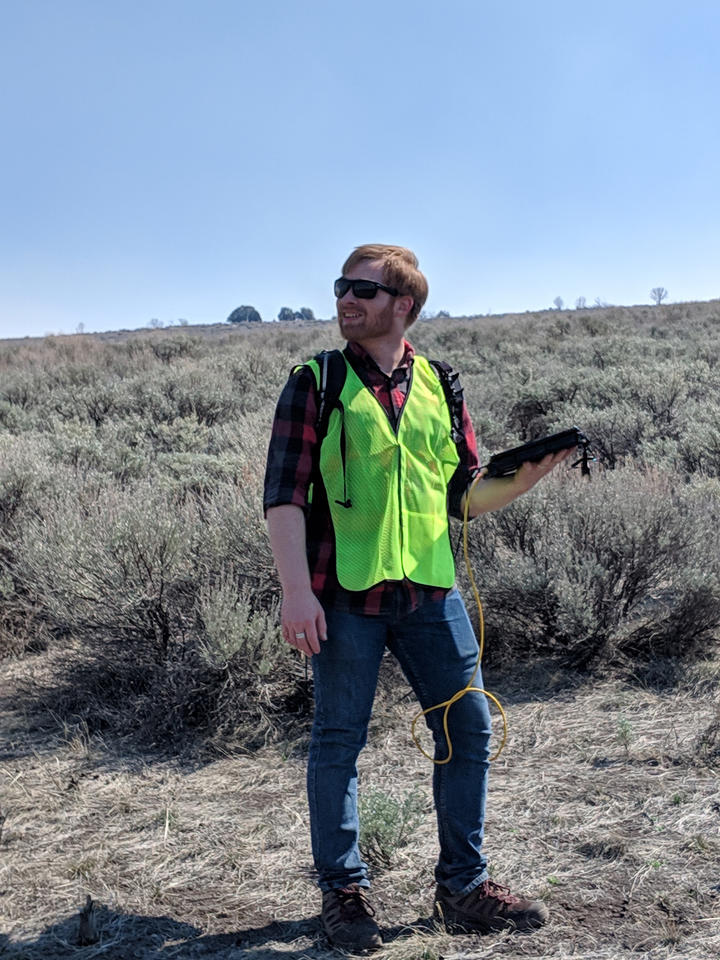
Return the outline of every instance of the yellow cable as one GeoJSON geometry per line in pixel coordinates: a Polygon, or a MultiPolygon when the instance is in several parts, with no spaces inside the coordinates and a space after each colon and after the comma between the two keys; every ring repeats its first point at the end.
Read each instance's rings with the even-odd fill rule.
{"type": "Polygon", "coordinates": [[[506,743],[508,730],[506,714],[499,700],[485,689],[473,686],[473,682],[480,668],[484,649],[484,619],[482,606],[469,558],[468,543],[468,525],[471,494],[475,486],[483,477],[484,473],[478,473],[469,487],[465,499],[463,522],[463,546],[466,568],[477,606],[479,623],[479,652],[473,672],[467,685],[447,700],[419,712],[412,720],[411,733],[416,746],[424,756],[436,765],[443,765],[451,761],[453,750],[448,725],[448,716],[450,708],[468,692],[480,692],[497,706],[503,721],[503,734],[499,748],[489,760],[494,761],[499,757],[506,743]],[[444,759],[438,760],[428,754],[421,745],[416,734],[416,723],[430,713],[443,708],[443,729],[448,747],[448,754],[444,759]]]}

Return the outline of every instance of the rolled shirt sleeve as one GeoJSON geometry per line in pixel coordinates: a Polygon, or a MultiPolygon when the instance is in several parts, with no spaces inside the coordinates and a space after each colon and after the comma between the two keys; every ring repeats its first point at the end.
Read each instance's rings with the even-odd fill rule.
{"type": "Polygon", "coordinates": [[[307,509],[308,504],[308,491],[312,480],[313,468],[313,455],[317,439],[315,424],[317,412],[317,389],[314,376],[310,368],[304,366],[291,374],[279,398],[275,413],[269,446],[265,476],[263,505],[265,513],[271,507],[291,504],[307,509]]]}

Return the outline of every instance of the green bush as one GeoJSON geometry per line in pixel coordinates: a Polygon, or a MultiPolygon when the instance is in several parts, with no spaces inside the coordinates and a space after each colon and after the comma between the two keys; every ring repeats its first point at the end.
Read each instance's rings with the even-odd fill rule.
{"type": "Polygon", "coordinates": [[[273,603],[268,609],[258,610],[253,592],[246,585],[238,586],[241,581],[237,573],[230,568],[221,572],[216,582],[202,584],[198,592],[197,605],[197,615],[200,628],[199,650],[203,660],[211,667],[227,668],[233,662],[238,666],[241,662],[247,670],[256,669],[260,676],[267,676],[276,666],[278,649],[282,649],[282,636],[279,624],[277,604],[273,603]]]}
{"type": "Polygon", "coordinates": [[[270,703],[291,696],[297,673],[283,665],[288,656],[278,628],[276,585],[269,577],[270,559],[259,508],[250,509],[241,492],[230,484],[205,501],[170,495],[164,486],[144,481],[123,491],[86,482],[56,494],[41,515],[30,517],[18,538],[16,558],[4,568],[28,592],[34,609],[42,609],[47,629],[56,637],[72,638],[65,648],[55,690],[44,690],[43,701],[84,717],[92,727],[109,721],[141,728],[154,738],[163,733],[176,735],[189,727],[201,727],[209,734],[243,726],[250,740],[269,735],[271,715],[276,728],[284,726],[270,703]],[[217,521],[218,529],[208,531],[208,519],[217,521]]]}
{"type": "Polygon", "coordinates": [[[422,823],[426,810],[426,804],[421,793],[417,790],[405,794],[401,800],[378,788],[371,788],[360,793],[358,804],[360,825],[359,842],[363,857],[375,865],[389,867],[393,864],[397,850],[409,842],[415,829],[422,823]]]}
{"type": "Polygon", "coordinates": [[[183,635],[188,615],[187,597],[193,575],[193,545],[198,533],[192,509],[180,504],[167,503],[148,483],[123,492],[90,483],[57,496],[52,511],[27,523],[23,533],[17,571],[31,587],[59,628],[80,637],[102,631],[151,646],[158,660],[168,655],[170,644],[183,635]]]}
{"type": "Polygon", "coordinates": [[[720,486],[715,482],[682,483],[676,477],[624,467],[615,471],[596,472],[590,483],[578,475],[552,476],[539,487],[501,511],[479,517],[470,528],[471,558],[485,604],[489,657],[497,660],[560,652],[570,664],[581,667],[601,658],[616,661],[627,658],[645,661],[656,656],[693,657],[720,626],[720,563],[714,537],[720,511],[720,486]]]}
{"type": "Polygon", "coordinates": [[[52,492],[69,480],[64,470],[54,471],[47,460],[47,442],[32,435],[28,438],[0,434],[0,657],[43,649],[49,638],[45,611],[34,601],[32,587],[18,572],[19,558],[22,554],[21,540],[27,524],[41,512],[52,492]]]}

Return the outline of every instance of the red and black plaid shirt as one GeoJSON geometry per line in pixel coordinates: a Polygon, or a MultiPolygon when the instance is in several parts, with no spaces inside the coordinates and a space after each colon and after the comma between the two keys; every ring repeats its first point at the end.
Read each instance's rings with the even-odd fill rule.
{"type": "MultiPolygon", "coordinates": [[[[264,510],[289,503],[305,510],[307,530],[307,551],[313,591],[324,606],[365,615],[387,614],[397,617],[410,613],[425,601],[443,597],[447,589],[416,584],[408,580],[382,582],[365,591],[348,591],[338,583],[335,562],[335,537],[322,483],[314,483],[312,505],[308,505],[308,489],[317,475],[317,446],[316,425],[318,393],[315,378],[310,367],[304,366],[292,373],[278,401],[268,453],[264,493],[264,510]]],[[[380,369],[372,358],[359,344],[350,341],[343,352],[361,380],[376,395],[395,430],[408,391],[414,348],[405,340],[405,352],[399,365],[389,377],[380,369]]],[[[448,486],[448,509],[451,516],[462,519],[460,500],[478,471],[478,456],[475,436],[467,410],[463,404],[462,439],[457,445],[460,462],[448,486]]]]}

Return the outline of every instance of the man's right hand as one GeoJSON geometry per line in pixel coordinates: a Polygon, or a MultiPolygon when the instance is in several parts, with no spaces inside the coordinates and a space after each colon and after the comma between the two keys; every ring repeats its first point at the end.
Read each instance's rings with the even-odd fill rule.
{"type": "Polygon", "coordinates": [[[267,509],[267,518],[271,549],[277,566],[283,593],[281,612],[281,623],[283,635],[286,641],[309,657],[320,652],[320,641],[326,640],[326,624],[324,610],[310,588],[311,580],[307,562],[305,542],[305,519],[303,510],[296,505],[286,504],[267,509]]]}
{"type": "Polygon", "coordinates": [[[327,639],[326,621],[322,606],[310,589],[284,591],[281,612],[281,621],[283,636],[287,642],[308,656],[320,652],[320,642],[327,639]]]}

